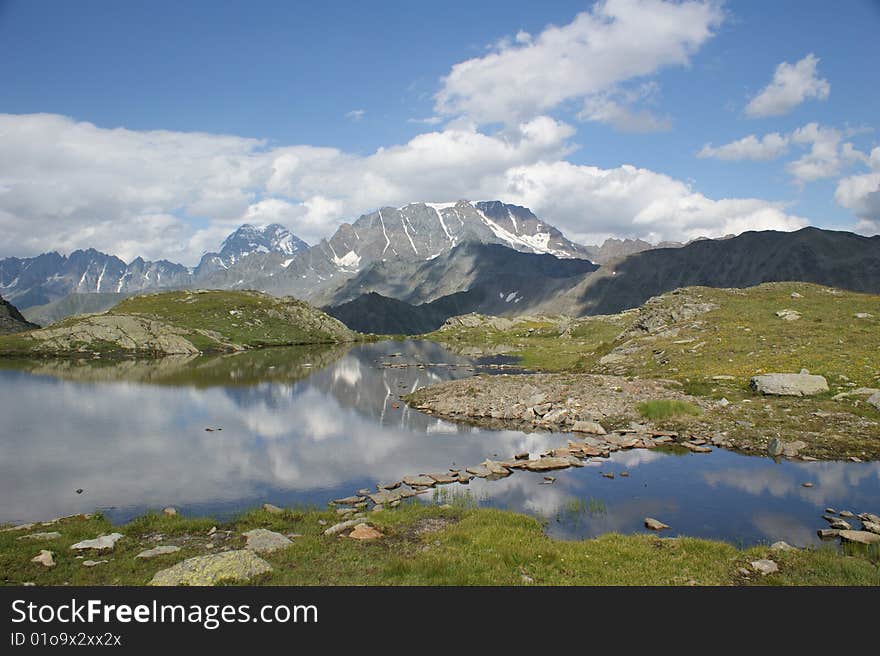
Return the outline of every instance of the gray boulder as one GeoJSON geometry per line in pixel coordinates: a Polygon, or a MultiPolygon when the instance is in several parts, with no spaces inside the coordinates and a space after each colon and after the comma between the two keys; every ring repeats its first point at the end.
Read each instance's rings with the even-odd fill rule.
{"type": "Polygon", "coordinates": [[[750,380],[750,386],[753,391],[766,395],[791,396],[809,396],[829,391],[828,383],[823,376],[810,374],[772,373],[755,376],[750,380]]]}
{"type": "Polygon", "coordinates": [[[867,402],[879,410],[880,410],[880,392],[876,392],[870,396],[867,400],[867,402]]]}
{"type": "Polygon", "coordinates": [[[237,550],[190,558],[169,568],[157,572],[148,584],[152,586],[176,586],[180,585],[197,586],[210,586],[226,581],[237,581],[248,580],[258,575],[272,571],[270,564],[249,550],[237,550]]]}

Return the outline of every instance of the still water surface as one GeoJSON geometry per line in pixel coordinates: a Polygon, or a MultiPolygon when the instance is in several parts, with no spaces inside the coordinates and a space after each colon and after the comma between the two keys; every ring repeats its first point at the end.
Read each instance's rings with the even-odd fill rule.
{"type": "MultiPolygon", "coordinates": [[[[326,504],[329,500],[409,474],[469,466],[492,456],[509,457],[520,451],[536,452],[564,443],[571,435],[483,430],[439,420],[405,406],[399,395],[438,381],[500,371],[475,360],[452,354],[432,342],[406,341],[363,345],[348,349],[273,349],[231,356],[93,365],[52,362],[0,362],[0,522],[29,521],[100,509],[113,521],[124,521],[146,511],[174,504],[182,513],[226,517],[268,501],[277,505],[326,504]]],[[[820,517],[825,507],[880,513],[880,463],[780,462],[718,450],[706,455],[634,450],[616,453],[606,461],[555,473],[557,483],[543,486],[541,474],[518,472],[500,481],[475,480],[468,486],[444,486],[444,493],[467,495],[472,502],[530,513],[545,520],[549,534],[565,538],[588,537],[611,531],[640,532],[644,517],[653,516],[674,527],[672,532],[745,544],[782,540],[801,546],[817,543],[816,529],[827,525],[820,517]],[[602,477],[601,472],[618,473],[613,480],[602,477]]]]}

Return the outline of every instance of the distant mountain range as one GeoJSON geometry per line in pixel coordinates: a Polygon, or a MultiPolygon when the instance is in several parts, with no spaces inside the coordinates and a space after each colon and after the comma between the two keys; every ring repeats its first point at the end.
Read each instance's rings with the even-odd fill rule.
{"type": "Polygon", "coordinates": [[[138,258],[130,263],[92,249],[76,251],[66,257],[52,252],[32,258],[0,259],[0,293],[30,321],[44,325],[73,314],[106,310],[128,294],[181,288],[254,289],[278,295],[294,295],[322,308],[355,329],[366,332],[414,334],[436,329],[450,316],[470,312],[501,315],[533,313],[581,315],[614,312],[639,305],[652,296],[683,286],[743,287],[769,281],[808,281],[859,291],[880,292],[880,238],[809,228],[792,233],[750,232],[738,236],[654,246],[645,241],[610,239],[600,246],[577,245],[527,209],[498,201],[412,204],[399,207],[384,207],[339,227],[333,236],[311,247],[277,223],[263,228],[243,224],[224,241],[217,253],[206,253],[196,267],[190,268],[164,260],[151,262],[138,258]]]}
{"type": "Polygon", "coordinates": [[[128,264],[116,257],[92,249],[75,251],[67,257],[54,252],[31,258],[7,258],[0,261],[0,293],[21,309],[52,304],[71,294],[127,294],[177,288],[259,289],[279,295],[294,295],[308,300],[333,298],[337,287],[375,266],[431,262],[463,243],[496,243],[520,252],[550,254],[560,258],[589,258],[588,249],[565,238],[560,231],[542,221],[526,208],[494,201],[473,203],[461,201],[446,204],[412,203],[399,208],[386,207],[362,216],[352,224],[343,223],[332,237],[311,247],[277,223],[263,228],[243,224],[223,242],[219,252],[206,253],[194,269],[165,260],[152,262],[138,258],[128,264]]]}

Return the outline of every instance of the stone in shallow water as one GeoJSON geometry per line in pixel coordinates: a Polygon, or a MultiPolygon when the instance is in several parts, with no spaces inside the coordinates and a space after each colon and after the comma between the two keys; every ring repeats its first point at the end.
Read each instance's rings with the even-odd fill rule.
{"type": "Polygon", "coordinates": [[[46,567],[55,567],[54,554],[52,551],[45,550],[41,550],[38,555],[31,559],[31,562],[37,563],[41,564],[46,567]]]}
{"type": "Polygon", "coordinates": [[[258,553],[270,553],[288,546],[292,544],[291,540],[279,533],[265,529],[256,528],[242,534],[247,540],[245,548],[258,553]]]}
{"type": "Polygon", "coordinates": [[[839,531],[834,529],[820,529],[816,532],[821,539],[826,539],[835,538],[839,536],[839,531]]]}
{"type": "Polygon", "coordinates": [[[436,484],[450,484],[458,481],[458,475],[454,476],[450,474],[436,473],[431,473],[427,475],[434,480],[436,484]]]}
{"type": "Polygon", "coordinates": [[[370,494],[369,497],[375,504],[380,505],[389,504],[399,500],[401,497],[400,493],[396,491],[382,490],[375,493],[370,494]]]}
{"type": "Polygon", "coordinates": [[[779,570],[777,563],[768,559],[760,559],[750,563],[754,570],[765,576],[772,573],[778,572],[779,570]]]}
{"type": "Polygon", "coordinates": [[[771,545],[770,549],[774,551],[798,551],[798,549],[784,541],[777,541],[771,545]]]}
{"type": "Polygon", "coordinates": [[[334,500],[334,503],[338,505],[353,505],[364,501],[364,497],[358,496],[351,496],[343,498],[334,500]]]}
{"type": "Polygon", "coordinates": [[[657,531],[661,530],[670,529],[670,527],[662,522],[653,518],[648,517],[643,520],[646,528],[657,531]]]}
{"type": "Polygon", "coordinates": [[[117,541],[124,537],[122,534],[118,533],[110,533],[112,534],[100,536],[94,539],[82,541],[71,546],[70,549],[76,550],[93,549],[98,550],[113,549],[117,541]]]}
{"type": "Polygon", "coordinates": [[[593,421],[579,420],[574,422],[571,429],[572,431],[593,434],[605,435],[607,431],[600,423],[593,421]]]}
{"type": "Polygon", "coordinates": [[[536,472],[548,471],[568,468],[572,466],[570,461],[566,458],[558,457],[546,457],[535,460],[529,460],[525,465],[525,469],[536,472]]]}
{"type": "Polygon", "coordinates": [[[245,581],[264,573],[271,572],[272,568],[270,564],[249,550],[236,550],[196,557],[185,560],[169,568],[157,572],[148,584],[152,586],[176,586],[180,585],[197,586],[209,586],[228,581],[245,581]]]}
{"type": "Polygon", "coordinates": [[[466,470],[468,473],[480,478],[485,478],[491,475],[491,471],[486,467],[482,465],[475,465],[477,466],[468,467],[466,470]]]}
{"type": "Polygon", "coordinates": [[[435,481],[429,476],[420,475],[416,476],[403,476],[403,483],[409,486],[424,487],[431,487],[435,485],[435,481]]]}
{"type": "Polygon", "coordinates": [[[851,530],[841,530],[839,533],[841,539],[845,541],[868,545],[880,543],[880,534],[865,531],[851,530]]]}
{"type": "Polygon", "coordinates": [[[135,558],[142,559],[147,559],[180,551],[181,547],[170,545],[165,546],[158,546],[141,552],[136,555],[135,558]]]}

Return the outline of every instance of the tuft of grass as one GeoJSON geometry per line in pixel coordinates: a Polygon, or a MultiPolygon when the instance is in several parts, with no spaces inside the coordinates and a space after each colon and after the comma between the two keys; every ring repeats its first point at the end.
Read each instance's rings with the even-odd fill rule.
{"type": "Polygon", "coordinates": [[[701,414],[702,410],[695,405],[687,401],[666,399],[660,399],[643,402],[637,405],[637,409],[642,416],[653,421],[660,421],[671,418],[685,416],[697,416],[701,414]]]}

